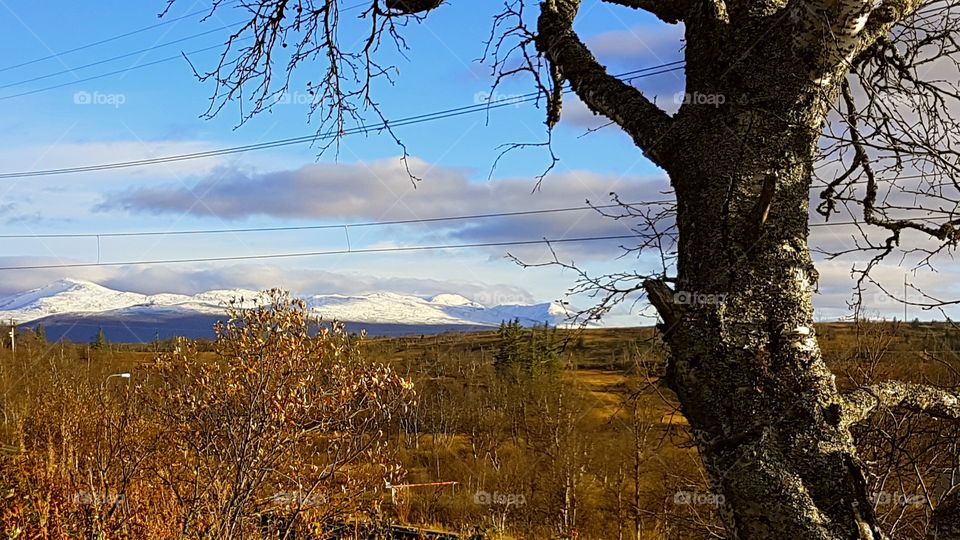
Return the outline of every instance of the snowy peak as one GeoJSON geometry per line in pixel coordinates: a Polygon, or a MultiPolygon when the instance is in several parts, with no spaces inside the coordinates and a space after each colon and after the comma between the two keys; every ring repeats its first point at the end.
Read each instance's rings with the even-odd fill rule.
{"type": "MultiPolygon", "coordinates": [[[[236,307],[250,307],[263,298],[263,292],[240,289],[213,290],[191,296],[171,293],[148,295],[114,290],[88,281],[64,279],[36,289],[0,298],[0,320],[12,319],[22,324],[55,315],[76,315],[95,318],[98,313],[122,320],[125,315],[141,317],[152,314],[170,317],[198,315],[223,315],[225,308],[235,301],[244,300],[236,307]]],[[[552,303],[517,305],[485,306],[458,294],[448,293],[425,297],[384,292],[362,295],[312,295],[305,298],[308,307],[313,314],[324,319],[363,324],[385,324],[418,326],[495,326],[506,320],[518,319],[524,325],[545,324],[558,325],[565,321],[566,313],[562,306],[552,303]]]]}
{"type": "Polygon", "coordinates": [[[430,303],[447,306],[452,306],[483,307],[482,305],[472,301],[460,295],[446,293],[448,294],[439,294],[429,299],[430,303]]]}
{"type": "Polygon", "coordinates": [[[71,279],[63,279],[42,287],[0,299],[0,313],[5,319],[12,318],[18,321],[27,321],[53,314],[66,313],[83,313],[107,311],[121,308],[143,302],[146,297],[140,294],[116,291],[91,282],[71,279]]]}
{"type": "Polygon", "coordinates": [[[557,325],[564,322],[566,314],[558,304],[510,305],[487,307],[457,294],[442,294],[427,298],[393,293],[373,293],[375,294],[349,296],[339,295],[315,295],[307,298],[307,304],[312,311],[326,320],[333,320],[374,323],[421,325],[458,325],[495,326],[506,320],[519,319],[524,325],[545,324],[557,325]]]}

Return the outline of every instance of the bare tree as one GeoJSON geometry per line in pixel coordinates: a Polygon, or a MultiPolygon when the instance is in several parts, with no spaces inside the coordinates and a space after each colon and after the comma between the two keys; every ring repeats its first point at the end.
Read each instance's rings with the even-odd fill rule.
{"type": "MultiPolygon", "coordinates": [[[[620,127],[646,157],[669,173],[676,212],[640,214],[665,226],[639,228],[640,243],[665,253],[665,266],[653,274],[630,272],[607,279],[583,275],[585,289],[596,291],[601,310],[618,300],[644,292],[662,320],[661,333],[671,352],[665,381],[678,396],[715,489],[724,496],[720,511],[730,538],[886,538],[867,493],[866,466],[859,458],[851,427],[886,409],[905,409],[944,419],[960,419],[960,402],[953,391],[886,380],[842,395],[823,360],[813,328],[812,293],[818,278],[809,249],[810,189],[823,187],[819,212],[828,218],[843,209],[855,217],[866,240],[852,253],[867,254],[858,284],[869,282],[871,269],[909,237],[908,250],[931,256],[954,248],[960,238],[956,204],[960,194],[957,111],[958,3],[952,0],[601,0],[628,9],[649,11],[666,24],[684,24],[687,101],[670,116],[634,86],[606,71],[573,28],[582,0],[544,0],[534,7],[519,0],[509,0],[495,20],[486,55],[498,84],[505,77],[529,75],[546,104],[548,129],[558,124],[564,90],[568,87],[593,111],[620,127]]],[[[287,88],[290,73],[307,60],[319,59],[328,65],[315,90],[315,107],[339,134],[346,120],[357,120],[363,107],[378,111],[370,92],[372,80],[389,77],[393,71],[373,60],[384,39],[404,51],[400,26],[425,19],[443,0],[368,0],[361,13],[369,32],[357,50],[343,51],[338,35],[340,3],[335,0],[239,0],[250,21],[229,40],[221,63],[205,76],[216,83],[211,112],[233,99],[252,105],[251,115],[268,106],[270,93],[287,88]],[[281,84],[274,84],[273,67],[285,45],[293,45],[281,84]]],[[[941,501],[927,534],[939,538],[960,538],[956,501],[941,501]]]]}

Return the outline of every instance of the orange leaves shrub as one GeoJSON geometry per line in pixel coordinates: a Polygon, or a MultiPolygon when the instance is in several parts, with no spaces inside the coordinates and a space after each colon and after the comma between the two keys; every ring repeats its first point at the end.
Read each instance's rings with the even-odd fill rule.
{"type": "Polygon", "coordinates": [[[265,304],[248,310],[230,309],[228,322],[218,326],[214,361],[203,361],[187,342],[181,342],[174,352],[157,359],[154,368],[159,380],[151,392],[156,416],[165,418],[170,449],[160,469],[171,495],[183,505],[181,516],[187,529],[207,531],[215,537],[228,536],[258,525],[267,514],[280,529],[348,521],[363,512],[376,512],[379,500],[377,492],[398,469],[390,463],[383,428],[412,402],[412,385],[381,364],[366,362],[341,325],[316,327],[311,321],[304,303],[272,290],[265,304]]]}
{"type": "Polygon", "coordinates": [[[17,457],[1,461],[7,480],[0,485],[15,496],[0,499],[0,524],[7,530],[20,530],[21,537],[173,538],[290,537],[307,533],[318,539],[337,526],[378,516],[385,484],[401,473],[386,442],[389,426],[414,403],[413,385],[384,365],[365,360],[359,353],[359,340],[350,338],[340,324],[322,325],[312,320],[304,303],[278,291],[270,291],[251,308],[230,307],[227,321],[218,325],[212,355],[198,353],[195,343],[180,339],[171,352],[158,355],[148,367],[134,373],[132,385],[105,385],[78,378],[51,391],[48,401],[37,400],[18,429],[22,445],[17,457]]]}

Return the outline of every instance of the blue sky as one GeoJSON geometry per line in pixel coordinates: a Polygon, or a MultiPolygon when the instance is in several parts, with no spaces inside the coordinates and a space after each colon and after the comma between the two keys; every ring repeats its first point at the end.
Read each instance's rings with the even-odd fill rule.
{"type": "MultiPolygon", "coordinates": [[[[566,99],[564,119],[553,134],[559,163],[535,193],[536,177],[549,160],[542,149],[511,153],[490,172],[504,142],[541,142],[545,136],[543,110],[527,104],[396,129],[422,179],[416,190],[399,165],[399,147],[386,134],[356,135],[342,139],[337,154],[302,145],[158,166],[0,181],[0,231],[5,234],[95,233],[334,224],[565,207],[608,202],[612,190],[627,200],[664,199],[665,177],[613,126],[585,134],[602,123],[573,98],[566,99]]],[[[287,99],[239,127],[240,109],[230,104],[213,119],[201,118],[214,87],[197,81],[185,59],[157,62],[184,52],[199,70],[213,68],[220,51],[192,52],[222,44],[232,26],[244,19],[243,13],[227,6],[202,22],[200,14],[210,3],[178,0],[163,19],[156,18],[167,2],[2,2],[0,8],[5,24],[0,40],[8,54],[0,65],[1,158],[4,172],[76,166],[194,152],[311,134],[318,126],[308,123],[306,83],[316,78],[323,66],[305,63],[293,79],[287,99]],[[130,36],[68,54],[57,53],[177,18],[183,18],[130,36]],[[80,66],[150,48],[154,49],[85,69],[80,66]]],[[[13,292],[69,275],[141,292],[194,292],[211,288],[280,286],[298,292],[359,293],[383,290],[426,295],[455,291],[489,303],[559,300],[576,277],[557,268],[521,269],[504,258],[505,247],[373,255],[344,255],[264,261],[5,272],[0,293],[13,292]]],[[[388,118],[399,118],[473,104],[490,93],[490,69],[479,62],[497,3],[459,2],[432,13],[426,22],[403,28],[407,59],[386,51],[382,59],[398,68],[395,85],[376,87],[376,96],[388,118]]],[[[603,219],[591,212],[572,213],[428,225],[362,228],[348,233],[352,248],[561,238],[629,234],[629,223],[603,219]]],[[[335,250],[346,248],[346,236],[342,230],[100,239],[99,258],[104,262],[335,250]]],[[[662,25],[644,14],[597,2],[587,4],[576,27],[610,71],[621,72],[682,59],[682,29],[662,25]]],[[[1,265],[95,262],[98,255],[96,238],[46,239],[4,240],[1,265]]],[[[631,268],[646,271],[657,268],[653,259],[621,258],[620,241],[557,245],[558,255],[597,274],[631,268]]],[[[818,303],[826,317],[843,315],[851,284],[847,276],[851,261],[820,265],[824,278],[818,303]]],[[[672,111],[676,93],[683,90],[682,70],[637,80],[635,84],[672,111]]],[[[641,306],[619,310],[609,321],[616,324],[649,324],[641,306]]],[[[496,89],[495,99],[531,92],[529,79],[515,79],[496,89]]],[[[550,254],[543,245],[512,250],[528,262],[543,262],[550,254]]],[[[895,314],[898,308],[877,295],[874,308],[895,314]]],[[[902,280],[903,271],[892,266],[882,270],[888,280],[902,280]]],[[[343,13],[347,37],[358,10],[343,13]]],[[[824,242],[844,242],[845,232],[831,231],[824,242]]],[[[919,275],[910,280],[943,281],[919,275]]]]}

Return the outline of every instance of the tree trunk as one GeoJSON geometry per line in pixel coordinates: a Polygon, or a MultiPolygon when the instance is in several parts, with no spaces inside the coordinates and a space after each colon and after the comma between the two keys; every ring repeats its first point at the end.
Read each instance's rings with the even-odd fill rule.
{"type": "Polygon", "coordinates": [[[680,113],[684,127],[665,159],[677,195],[679,240],[678,279],[671,290],[663,281],[647,281],[649,296],[664,318],[663,333],[672,353],[666,381],[678,396],[718,495],[722,495],[721,514],[727,528],[735,538],[882,539],[866,490],[866,485],[851,435],[841,415],[842,398],[822,358],[813,329],[812,290],[817,278],[808,249],[808,196],[813,156],[826,104],[834,92],[816,85],[794,89],[791,74],[769,63],[770,80],[753,64],[753,78],[730,78],[761,87],[770,107],[757,106],[757,89],[715,84],[724,76],[697,78],[697,64],[688,67],[688,88],[711,81],[700,93],[688,92],[688,104],[680,113]]]}

